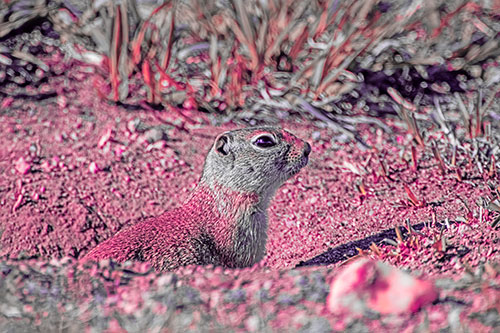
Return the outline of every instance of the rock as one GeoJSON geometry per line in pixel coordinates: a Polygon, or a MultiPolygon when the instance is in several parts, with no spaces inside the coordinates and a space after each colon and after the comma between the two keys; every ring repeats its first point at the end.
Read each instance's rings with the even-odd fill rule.
{"type": "Polygon", "coordinates": [[[397,314],[417,311],[421,307],[432,302],[439,296],[432,282],[416,278],[396,268],[382,262],[366,259],[360,259],[346,266],[333,281],[330,286],[330,293],[327,299],[327,306],[330,311],[336,313],[350,312],[359,315],[364,315],[373,311],[383,314],[397,314]]]}
{"type": "Polygon", "coordinates": [[[20,174],[25,175],[30,171],[31,167],[31,165],[22,157],[20,157],[15,163],[15,168],[20,174]]]}
{"type": "Polygon", "coordinates": [[[160,128],[156,127],[153,127],[145,132],[138,141],[142,142],[146,142],[150,144],[157,142],[161,140],[165,140],[166,139],[166,135],[164,131],[160,128]]]}
{"type": "Polygon", "coordinates": [[[91,162],[89,166],[89,171],[94,174],[95,174],[100,171],[101,171],[101,169],[98,165],[97,163],[93,162],[91,162]]]}

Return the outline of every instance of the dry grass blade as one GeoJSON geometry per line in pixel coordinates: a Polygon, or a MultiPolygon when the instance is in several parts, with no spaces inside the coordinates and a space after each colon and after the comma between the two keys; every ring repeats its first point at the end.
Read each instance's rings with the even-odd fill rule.
{"type": "Polygon", "coordinates": [[[118,100],[125,100],[128,95],[129,61],[129,28],[127,10],[127,0],[124,0],[119,6],[120,10],[119,15],[120,15],[121,35],[121,43],[119,52],[118,65],[120,76],[120,81],[118,95],[118,100]]]}
{"type": "Polygon", "coordinates": [[[122,39],[121,28],[121,10],[119,5],[115,7],[113,26],[113,30],[111,47],[110,54],[110,80],[112,88],[112,97],[114,101],[119,101],[119,94],[118,89],[119,81],[118,64],[122,39]]]}
{"type": "Polygon", "coordinates": [[[394,241],[394,240],[386,238],[385,238],[381,241],[384,242],[395,247],[399,246],[398,245],[397,242],[394,241]]]}
{"type": "MultiPolygon", "coordinates": [[[[298,4],[293,12],[293,14],[289,22],[286,27],[282,30],[276,39],[272,41],[270,46],[267,49],[264,55],[264,60],[269,61],[273,55],[276,55],[281,47],[283,42],[290,37],[291,32],[297,27],[300,21],[300,17],[302,16],[306,9],[307,3],[303,2],[298,4]]],[[[303,34],[306,30],[308,29],[304,29],[303,34]]]]}
{"type": "Polygon", "coordinates": [[[482,132],[482,127],[481,110],[482,96],[482,92],[480,89],[477,94],[476,111],[476,120],[475,133],[475,137],[477,137],[481,136],[482,132]]]}
{"type": "Polygon", "coordinates": [[[499,216],[491,223],[491,227],[493,228],[497,228],[500,224],[500,216],[499,216]]]}
{"type": "Polygon", "coordinates": [[[370,245],[370,250],[375,254],[380,257],[382,256],[382,254],[378,246],[373,242],[370,245]]]}
{"type": "Polygon", "coordinates": [[[407,194],[410,201],[413,205],[417,207],[421,207],[425,206],[425,205],[424,201],[420,201],[416,196],[406,184],[402,184],[404,185],[404,189],[407,194]]]}
{"type": "Polygon", "coordinates": [[[438,165],[440,169],[442,175],[445,175],[446,173],[446,166],[441,156],[435,143],[433,141],[432,146],[432,151],[434,156],[438,162],[438,165]]]}
{"type": "Polygon", "coordinates": [[[174,4],[172,8],[170,11],[170,25],[168,39],[167,43],[166,52],[162,60],[161,67],[165,71],[169,66],[172,55],[173,39],[174,35],[175,23],[175,13],[176,7],[174,4]]]}
{"type": "Polygon", "coordinates": [[[395,228],[396,238],[397,236],[397,241],[400,245],[401,244],[404,242],[400,228],[397,225],[395,228]]]}
{"type": "Polygon", "coordinates": [[[253,25],[250,24],[250,21],[249,16],[246,10],[242,0],[233,0],[237,15],[239,17],[241,24],[241,26],[245,34],[247,40],[250,44],[254,44],[255,42],[255,38],[253,29],[253,25]]]}
{"type": "Polygon", "coordinates": [[[410,102],[404,98],[403,97],[397,90],[392,87],[388,87],[388,93],[391,98],[404,109],[406,109],[410,111],[416,111],[416,107],[410,102]]]}
{"type": "Polygon", "coordinates": [[[438,123],[441,127],[442,131],[446,134],[450,142],[453,146],[457,146],[458,143],[454,133],[452,129],[451,129],[447,126],[447,122],[444,115],[439,102],[437,98],[435,97],[434,96],[435,113],[437,116],[433,118],[438,122],[438,123]]]}
{"type": "Polygon", "coordinates": [[[408,114],[408,110],[404,107],[400,108],[401,107],[397,106],[395,108],[400,117],[400,118],[404,120],[410,133],[421,147],[425,147],[425,144],[420,133],[416,120],[413,113],[408,114]]]}
{"type": "Polygon", "coordinates": [[[141,46],[144,40],[145,35],[147,26],[147,22],[143,23],[136,36],[131,43],[132,49],[132,60],[135,65],[139,64],[141,60],[141,46]]]}
{"type": "Polygon", "coordinates": [[[456,93],[455,92],[454,96],[457,102],[459,109],[461,112],[465,126],[466,130],[467,128],[467,133],[472,133],[471,130],[470,114],[469,113],[467,110],[461,97],[460,94],[456,93]]]}
{"type": "Polygon", "coordinates": [[[303,45],[309,35],[309,29],[307,25],[304,25],[303,29],[299,37],[294,43],[290,51],[289,56],[293,62],[294,61],[299,53],[303,48],[303,45]]]}
{"type": "Polygon", "coordinates": [[[411,148],[411,156],[412,160],[411,169],[413,172],[416,172],[418,168],[418,161],[417,154],[415,146],[412,145],[411,148]]]}
{"type": "Polygon", "coordinates": [[[488,175],[491,179],[492,178],[497,176],[496,166],[495,157],[494,155],[491,155],[491,161],[489,170],[488,175]]]}
{"type": "Polygon", "coordinates": [[[142,64],[142,74],[144,81],[148,88],[147,99],[149,103],[153,103],[154,99],[154,85],[149,62],[146,59],[142,64]]]}
{"type": "Polygon", "coordinates": [[[248,14],[241,0],[234,0],[234,5],[236,9],[237,15],[239,19],[239,25],[236,20],[234,23],[235,32],[239,38],[240,42],[245,45],[248,49],[250,53],[251,60],[251,64],[250,68],[254,70],[259,66],[260,59],[256,48],[254,32],[249,20],[248,14]]]}

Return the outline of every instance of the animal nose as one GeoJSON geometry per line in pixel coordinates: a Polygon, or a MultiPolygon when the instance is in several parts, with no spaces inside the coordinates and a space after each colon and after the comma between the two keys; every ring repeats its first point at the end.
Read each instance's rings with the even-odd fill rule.
{"type": "Polygon", "coordinates": [[[304,156],[307,157],[308,157],[311,151],[311,147],[309,143],[306,142],[305,144],[304,151],[304,156]]]}

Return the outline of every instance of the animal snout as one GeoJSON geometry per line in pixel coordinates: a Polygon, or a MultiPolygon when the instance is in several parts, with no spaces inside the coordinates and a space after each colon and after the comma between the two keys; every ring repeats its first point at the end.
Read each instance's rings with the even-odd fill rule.
{"type": "Polygon", "coordinates": [[[305,142],[303,153],[305,157],[308,157],[311,151],[311,145],[309,143],[305,142]]]}

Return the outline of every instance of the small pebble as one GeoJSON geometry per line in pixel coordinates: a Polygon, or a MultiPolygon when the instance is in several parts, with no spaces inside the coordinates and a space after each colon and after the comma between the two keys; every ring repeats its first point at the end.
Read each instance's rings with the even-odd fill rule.
{"type": "Polygon", "coordinates": [[[100,171],[101,171],[101,170],[97,164],[98,163],[92,162],[91,162],[89,166],[89,170],[90,172],[95,174],[100,171]]]}
{"type": "Polygon", "coordinates": [[[23,175],[27,174],[30,170],[31,169],[31,165],[23,158],[25,157],[20,157],[15,163],[15,168],[19,173],[23,175]]]}

